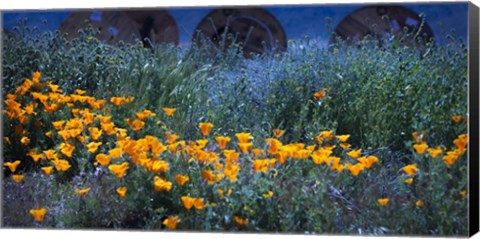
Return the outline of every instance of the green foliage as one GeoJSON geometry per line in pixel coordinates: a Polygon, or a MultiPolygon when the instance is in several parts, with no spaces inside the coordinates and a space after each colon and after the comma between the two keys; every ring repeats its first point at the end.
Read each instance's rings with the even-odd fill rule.
{"type": "Polygon", "coordinates": [[[141,44],[109,46],[97,40],[93,29],[81,30],[79,39],[68,41],[59,33],[38,34],[37,30],[19,27],[17,39],[6,37],[3,43],[3,99],[14,96],[23,109],[31,103],[37,103],[34,115],[29,114],[25,122],[7,115],[14,105],[5,103],[3,126],[4,140],[3,157],[5,162],[22,161],[15,173],[4,167],[3,226],[78,228],[137,228],[153,230],[168,230],[162,222],[170,216],[179,216],[178,230],[322,233],[380,235],[384,234],[463,235],[468,234],[467,211],[467,152],[457,153],[456,162],[449,166],[442,157],[460,147],[452,142],[466,131],[468,116],[467,105],[467,53],[465,45],[455,39],[447,46],[430,44],[420,48],[412,48],[401,44],[401,38],[387,38],[379,45],[377,40],[365,39],[352,48],[339,40],[326,50],[309,38],[290,43],[288,52],[281,54],[267,54],[243,60],[240,45],[234,44],[222,50],[212,50],[212,45],[193,46],[189,51],[170,45],[159,45],[147,50],[141,44]],[[317,148],[332,146],[332,156],[339,157],[344,168],[341,173],[325,163],[315,164],[312,158],[313,150],[304,158],[289,156],[285,163],[276,162],[271,169],[255,172],[254,159],[277,158],[264,139],[272,137],[272,129],[285,129],[285,134],[279,138],[283,145],[298,143],[317,148]],[[88,127],[104,128],[99,116],[109,116],[117,128],[109,135],[106,130],[96,141],[103,142],[95,153],[89,153],[87,143],[93,142],[86,124],[82,131],[83,142],[77,137],[64,139],[53,126],[53,122],[84,117],[90,113],[96,115],[88,127]],[[111,159],[111,164],[130,163],[124,177],[117,178],[109,168],[98,163],[95,156],[100,153],[109,154],[113,148],[126,148],[128,140],[147,141],[146,136],[154,137],[168,148],[158,156],[153,156],[152,147],[122,154],[111,159]],[[227,158],[214,140],[216,136],[228,136],[233,138],[226,148],[240,151],[235,133],[251,132],[253,147],[269,153],[257,157],[252,152],[239,154],[237,180],[230,180],[225,172],[227,158]],[[63,97],[75,95],[77,89],[86,90],[88,96],[106,100],[102,107],[94,108],[87,102],[60,103],[57,110],[47,113],[45,105],[31,95],[33,91],[48,95],[53,91],[46,81],[59,85],[63,97]],[[40,167],[55,164],[45,158],[36,163],[27,154],[33,150],[40,153],[51,148],[72,166],[66,171],[45,175],[40,167]],[[348,164],[360,164],[346,152],[359,148],[363,150],[361,156],[376,156],[378,161],[355,177],[348,168],[348,164]],[[411,145],[421,143],[412,138],[412,131],[423,131],[422,139],[430,148],[441,147],[442,153],[434,158],[427,152],[420,155],[411,145]],[[25,95],[15,92],[34,71],[41,71],[43,88],[31,88],[25,95]],[[330,131],[336,136],[350,133],[350,149],[344,149],[335,137],[319,142],[320,131],[330,131]],[[168,162],[168,170],[155,172],[145,164],[147,157],[168,162]],[[144,126],[135,131],[130,123],[144,110],[150,110],[155,114],[143,120],[144,126]],[[182,200],[184,196],[203,199],[203,207],[186,209],[182,200]],[[48,208],[43,222],[35,222],[28,210],[40,207],[48,208]],[[198,127],[199,122],[210,122],[215,126],[208,136],[203,136],[198,127]],[[155,190],[156,176],[173,184],[170,190],[155,190]],[[111,97],[133,97],[134,101],[118,106],[110,101],[111,97]],[[409,177],[401,168],[414,163],[420,170],[409,177]],[[62,142],[76,146],[71,157],[61,150],[62,142]],[[179,174],[190,177],[186,185],[180,186],[175,178],[179,174]],[[11,174],[23,174],[25,179],[18,183],[13,182],[11,174]],[[167,132],[178,134],[179,140],[169,143],[167,132]],[[209,139],[206,148],[198,149],[198,139],[209,139]],[[115,190],[121,187],[127,187],[126,197],[120,197],[115,190]],[[200,160],[200,152],[208,152],[211,163],[200,160]],[[213,171],[215,179],[207,181],[202,172],[213,171]],[[166,116],[163,107],[178,109],[172,116],[166,116]],[[75,190],[90,188],[90,192],[83,196],[76,195],[75,190]],[[381,198],[389,198],[389,203],[383,207],[377,202],[381,198]],[[451,116],[462,116],[461,122],[454,122],[451,116]],[[317,98],[314,94],[325,89],[325,95],[317,98]],[[30,143],[21,143],[22,137],[29,137],[30,143]],[[406,178],[413,178],[412,185],[405,182],[406,178]],[[238,223],[240,219],[248,220],[247,224],[238,223]],[[177,149],[169,149],[177,143],[177,149]]]}

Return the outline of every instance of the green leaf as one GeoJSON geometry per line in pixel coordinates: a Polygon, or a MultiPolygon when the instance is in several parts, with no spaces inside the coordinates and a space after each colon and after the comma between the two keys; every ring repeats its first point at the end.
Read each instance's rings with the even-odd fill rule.
{"type": "Polygon", "coordinates": [[[413,74],[413,73],[417,72],[420,66],[421,65],[417,64],[415,66],[411,68],[408,72],[409,74],[413,74]]]}

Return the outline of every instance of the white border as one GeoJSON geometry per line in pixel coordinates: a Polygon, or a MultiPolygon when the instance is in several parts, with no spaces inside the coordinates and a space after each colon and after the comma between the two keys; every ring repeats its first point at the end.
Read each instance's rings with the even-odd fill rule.
{"type": "MultiPolygon", "coordinates": [[[[114,8],[149,7],[162,7],[201,6],[217,6],[234,5],[238,6],[247,5],[289,5],[322,4],[344,4],[390,2],[415,3],[456,2],[467,2],[454,0],[447,1],[443,0],[405,0],[401,1],[397,0],[344,0],[242,0],[244,1],[226,0],[222,1],[218,0],[199,0],[195,1],[191,0],[116,0],[93,0],[71,1],[45,0],[0,0],[0,10],[29,10],[61,9],[72,8],[114,8]]],[[[474,0],[472,1],[478,5],[480,0],[474,0]]]]}

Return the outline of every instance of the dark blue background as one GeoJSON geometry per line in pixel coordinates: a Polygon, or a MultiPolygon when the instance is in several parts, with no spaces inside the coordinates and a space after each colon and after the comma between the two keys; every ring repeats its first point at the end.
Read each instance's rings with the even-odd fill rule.
{"type": "MultiPolygon", "coordinates": [[[[288,39],[298,39],[308,35],[314,38],[319,38],[319,43],[326,43],[329,35],[327,31],[326,22],[327,17],[331,19],[332,27],[335,27],[343,18],[365,4],[343,4],[341,5],[307,5],[285,6],[262,6],[273,15],[274,15],[284,28],[288,39]]],[[[401,4],[404,6],[418,13],[425,13],[427,22],[432,29],[438,43],[446,43],[445,35],[453,30],[460,37],[466,41],[468,32],[468,26],[467,22],[468,18],[468,5],[465,1],[458,3],[429,3],[401,4]]],[[[65,11],[41,11],[19,12],[11,11],[3,13],[3,24],[5,29],[12,29],[17,22],[19,18],[27,18],[30,27],[37,26],[43,31],[57,29],[61,23],[73,10],[67,10],[65,11]],[[46,28],[43,25],[42,20],[47,20],[48,24],[46,28]]],[[[169,12],[175,18],[179,31],[181,44],[188,44],[196,27],[203,17],[209,13],[213,8],[199,7],[191,8],[186,7],[184,8],[170,8],[169,12]]]]}

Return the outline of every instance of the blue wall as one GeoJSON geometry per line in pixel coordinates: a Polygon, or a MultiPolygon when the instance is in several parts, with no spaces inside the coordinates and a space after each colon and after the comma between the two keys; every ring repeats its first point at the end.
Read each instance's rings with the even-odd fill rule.
{"type": "MultiPolygon", "coordinates": [[[[341,5],[279,6],[263,6],[276,17],[284,28],[288,39],[297,39],[301,38],[305,35],[309,35],[314,38],[318,37],[322,41],[326,42],[328,38],[328,34],[326,26],[326,18],[329,17],[334,28],[346,15],[361,7],[366,5],[352,4],[345,4],[341,5]]],[[[426,19],[433,31],[436,38],[437,42],[444,43],[446,34],[453,30],[462,38],[466,41],[468,32],[468,14],[468,4],[465,2],[461,3],[428,3],[404,4],[402,5],[418,13],[422,13],[426,14],[426,19]]],[[[19,18],[27,18],[29,27],[37,26],[43,31],[57,29],[61,23],[73,10],[65,11],[39,11],[19,12],[11,11],[3,13],[3,24],[5,29],[11,30],[16,24],[19,18]],[[49,25],[45,27],[42,22],[45,19],[49,25]]],[[[196,27],[203,17],[210,12],[212,8],[199,7],[195,8],[172,8],[168,11],[175,18],[180,34],[180,42],[183,44],[188,44],[196,27]]]]}

